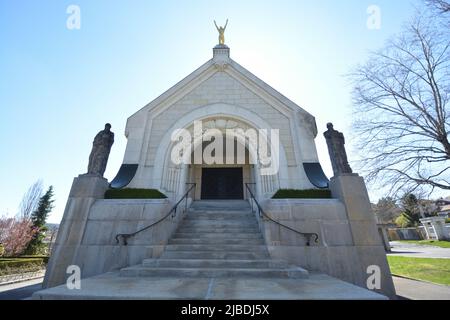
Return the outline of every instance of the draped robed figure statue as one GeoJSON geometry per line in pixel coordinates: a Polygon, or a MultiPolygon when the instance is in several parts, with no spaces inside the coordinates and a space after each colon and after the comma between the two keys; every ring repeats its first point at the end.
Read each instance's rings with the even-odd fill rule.
{"type": "Polygon", "coordinates": [[[334,129],[333,123],[327,123],[327,130],[324,134],[327,144],[334,175],[335,176],[343,175],[348,174],[352,174],[352,170],[348,162],[347,156],[345,148],[345,139],[343,133],[340,132],[334,129]]]}
{"type": "Polygon", "coordinates": [[[105,126],[104,130],[100,131],[94,138],[92,150],[89,158],[88,171],[88,175],[95,175],[103,177],[105,171],[109,156],[111,148],[114,142],[114,133],[110,131],[111,126],[108,122],[105,126]]]}

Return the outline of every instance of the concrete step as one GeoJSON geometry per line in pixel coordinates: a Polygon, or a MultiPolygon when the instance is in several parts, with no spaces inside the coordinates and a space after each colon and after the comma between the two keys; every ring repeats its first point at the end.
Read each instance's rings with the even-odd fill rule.
{"type": "Polygon", "coordinates": [[[186,222],[190,222],[217,223],[222,223],[227,222],[236,223],[243,224],[241,223],[248,224],[256,224],[257,222],[254,217],[248,218],[234,219],[224,218],[212,217],[208,218],[200,217],[186,217],[184,220],[185,224],[186,222]]]}
{"type": "Polygon", "coordinates": [[[172,251],[222,251],[247,252],[266,253],[268,248],[264,245],[252,245],[234,244],[236,245],[228,244],[170,244],[165,246],[165,252],[172,251]]]}
{"type": "Polygon", "coordinates": [[[243,208],[239,209],[239,208],[235,209],[225,208],[221,209],[207,208],[195,208],[191,207],[188,209],[188,213],[191,214],[227,214],[231,215],[235,214],[242,214],[255,215],[255,211],[251,207],[247,208],[243,208]]]}
{"type": "Polygon", "coordinates": [[[181,224],[180,228],[181,227],[205,227],[214,228],[235,227],[239,227],[243,228],[252,227],[258,227],[258,222],[257,224],[256,220],[252,221],[247,221],[243,222],[239,221],[214,221],[200,220],[196,221],[192,220],[184,220],[181,224]]]}
{"type": "Polygon", "coordinates": [[[285,268],[290,267],[286,261],[280,260],[263,259],[259,260],[247,259],[248,260],[218,259],[145,259],[142,265],[145,267],[158,267],[181,268],[285,268]]]}
{"type": "Polygon", "coordinates": [[[218,244],[223,245],[264,245],[265,243],[263,239],[259,238],[260,239],[250,238],[243,238],[245,239],[240,238],[234,239],[228,238],[170,238],[168,244],[193,244],[210,245],[208,244],[214,245],[218,244]]]}
{"type": "Polygon", "coordinates": [[[183,222],[184,223],[201,223],[218,224],[227,223],[244,224],[248,224],[253,225],[257,224],[257,221],[253,218],[230,219],[226,218],[216,218],[212,217],[208,218],[198,217],[186,217],[183,222]]]}
{"type": "Polygon", "coordinates": [[[250,215],[255,216],[255,214],[251,209],[239,210],[230,209],[222,210],[201,209],[194,209],[190,208],[188,211],[188,214],[197,215],[227,215],[231,216],[236,215],[250,215]]]}
{"type": "Polygon", "coordinates": [[[120,276],[127,277],[179,277],[202,278],[210,277],[219,278],[292,278],[296,279],[308,277],[308,272],[304,269],[298,267],[288,268],[254,268],[256,269],[248,268],[168,268],[146,267],[139,265],[120,270],[120,276]]]}
{"type": "Polygon", "coordinates": [[[263,239],[262,235],[258,232],[211,232],[211,230],[206,230],[203,232],[182,232],[181,233],[179,229],[178,232],[173,235],[173,239],[181,238],[188,239],[263,239]]]}
{"type": "Polygon", "coordinates": [[[189,212],[186,217],[185,219],[209,219],[207,220],[216,219],[239,220],[244,219],[248,220],[251,219],[255,219],[255,215],[254,215],[250,213],[241,213],[243,212],[235,213],[193,213],[189,212]]]}
{"type": "Polygon", "coordinates": [[[199,279],[194,279],[177,277],[173,278],[163,277],[165,278],[147,277],[141,278],[135,277],[121,278],[118,272],[112,272],[101,275],[84,279],[80,290],[70,290],[66,284],[34,293],[33,300],[77,300],[81,299],[88,300],[122,300],[126,299],[173,300],[252,300],[313,300],[317,299],[324,300],[348,299],[353,300],[386,300],[387,298],[367,289],[322,274],[312,273],[307,279],[279,279],[275,278],[263,279],[258,278],[248,279],[237,278],[199,279]]]}
{"type": "Polygon", "coordinates": [[[236,260],[241,260],[270,259],[268,252],[262,252],[228,251],[164,251],[160,258],[165,259],[213,259],[236,260]]]}
{"type": "Polygon", "coordinates": [[[251,208],[250,204],[248,201],[244,200],[205,200],[201,201],[194,201],[191,206],[192,209],[215,210],[243,210],[251,208]]]}
{"type": "Polygon", "coordinates": [[[221,234],[219,233],[231,234],[248,233],[252,233],[261,234],[258,226],[247,227],[225,226],[212,228],[203,226],[180,226],[176,233],[214,233],[221,234]]]}

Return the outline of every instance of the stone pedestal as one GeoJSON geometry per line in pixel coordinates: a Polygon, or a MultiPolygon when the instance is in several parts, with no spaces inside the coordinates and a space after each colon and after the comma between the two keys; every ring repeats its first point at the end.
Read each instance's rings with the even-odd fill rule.
{"type": "Polygon", "coordinates": [[[345,206],[353,242],[357,254],[355,258],[359,260],[354,263],[355,269],[355,273],[359,279],[357,281],[360,286],[367,287],[367,280],[371,274],[366,273],[369,266],[378,266],[381,271],[381,289],[376,291],[391,298],[396,298],[395,290],[385,252],[385,248],[378,231],[375,216],[372,211],[366,187],[363,178],[355,174],[347,174],[331,178],[330,187],[333,197],[341,200],[345,206]]]}
{"type": "Polygon", "coordinates": [[[77,250],[81,243],[86,227],[90,209],[96,200],[104,198],[104,194],[109,185],[105,178],[93,175],[81,175],[74,179],[61,223],[56,241],[51,254],[43,285],[44,289],[65,283],[67,277],[66,270],[68,266],[74,263],[77,254],[77,250]]]}

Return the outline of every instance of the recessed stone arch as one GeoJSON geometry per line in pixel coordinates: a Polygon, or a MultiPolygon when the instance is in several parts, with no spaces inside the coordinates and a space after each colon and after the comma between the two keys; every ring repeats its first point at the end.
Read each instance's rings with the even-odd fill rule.
{"type": "MultiPolygon", "coordinates": [[[[171,140],[172,132],[177,129],[187,129],[193,125],[194,121],[198,120],[207,122],[214,120],[235,122],[237,124],[245,124],[248,128],[252,128],[256,130],[263,129],[269,130],[274,129],[264,120],[255,113],[241,107],[234,105],[219,103],[205,106],[196,109],[177,120],[166,133],[162,139],[157,149],[155,160],[153,186],[155,188],[161,188],[167,184],[166,178],[173,179],[173,176],[177,177],[173,183],[177,185],[171,190],[175,195],[182,192],[187,178],[187,170],[186,166],[181,166],[173,170],[170,161],[170,156],[172,148],[174,144],[171,140]]],[[[279,170],[276,176],[276,181],[268,180],[274,178],[262,177],[255,171],[253,175],[257,188],[257,193],[260,198],[267,196],[267,186],[275,184],[277,188],[282,187],[288,187],[287,182],[288,182],[287,165],[285,150],[280,141],[279,150],[279,170]]],[[[255,157],[256,151],[246,146],[249,151],[251,157],[255,157]]],[[[259,167],[254,166],[254,170],[259,170],[259,167]]],[[[199,143],[198,139],[194,145],[199,143]]],[[[238,142],[244,143],[238,139],[238,142]]]]}

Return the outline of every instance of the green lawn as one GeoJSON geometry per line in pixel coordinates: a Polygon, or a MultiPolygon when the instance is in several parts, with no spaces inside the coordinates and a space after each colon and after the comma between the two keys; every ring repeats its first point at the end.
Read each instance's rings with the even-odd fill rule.
{"type": "Polygon", "coordinates": [[[437,284],[450,285],[450,259],[420,258],[415,258],[396,256],[387,256],[392,274],[409,278],[437,283],[437,284]]]}
{"type": "Polygon", "coordinates": [[[450,241],[446,241],[428,240],[422,240],[418,241],[412,240],[402,240],[398,242],[409,243],[413,244],[424,245],[435,246],[443,248],[450,248],[450,241]]]}

